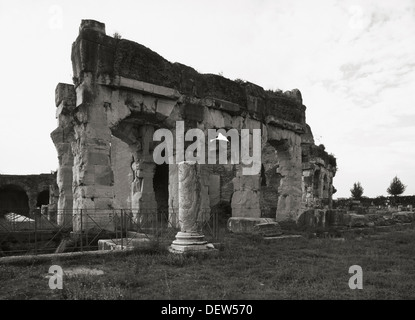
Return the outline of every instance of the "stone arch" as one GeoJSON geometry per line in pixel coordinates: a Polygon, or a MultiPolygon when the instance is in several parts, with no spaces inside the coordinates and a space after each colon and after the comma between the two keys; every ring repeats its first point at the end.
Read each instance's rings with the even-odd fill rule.
{"type": "Polygon", "coordinates": [[[28,216],[30,213],[29,201],[29,197],[25,189],[17,184],[10,184],[6,185],[0,186],[0,213],[5,214],[12,212],[15,213],[28,216]]]}

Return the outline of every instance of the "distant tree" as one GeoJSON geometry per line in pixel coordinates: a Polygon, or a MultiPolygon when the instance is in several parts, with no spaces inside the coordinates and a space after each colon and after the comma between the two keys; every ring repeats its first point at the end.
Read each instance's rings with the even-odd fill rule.
{"type": "Polygon", "coordinates": [[[120,33],[117,32],[116,31],[113,35],[114,38],[120,40],[122,37],[120,33]]]}
{"type": "Polygon", "coordinates": [[[396,175],[391,182],[390,185],[387,190],[388,194],[389,194],[394,197],[394,201],[396,205],[397,196],[401,194],[405,191],[406,187],[400,180],[396,175]]]}
{"type": "Polygon", "coordinates": [[[350,190],[352,197],[353,198],[357,200],[361,199],[364,190],[360,183],[361,182],[356,182],[358,183],[354,183],[352,190],[351,188],[350,190]]]}

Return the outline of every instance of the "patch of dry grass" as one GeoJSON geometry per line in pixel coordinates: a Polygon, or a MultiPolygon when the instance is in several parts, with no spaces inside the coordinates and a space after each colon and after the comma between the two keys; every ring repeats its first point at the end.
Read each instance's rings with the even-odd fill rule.
{"type": "Polygon", "coordinates": [[[221,250],[215,255],[175,255],[162,248],[156,246],[150,249],[88,258],[65,260],[56,259],[47,263],[32,265],[0,265],[0,285],[3,289],[0,293],[0,299],[97,299],[101,300],[128,299],[137,299],[141,300],[156,299],[214,300],[221,299],[237,300],[254,299],[260,300],[289,299],[415,299],[415,230],[411,229],[403,231],[378,234],[374,237],[365,237],[349,238],[344,241],[335,241],[331,239],[300,239],[265,240],[261,238],[232,235],[226,236],[221,250]],[[63,290],[50,290],[46,277],[49,266],[53,264],[59,264],[63,270],[80,266],[87,268],[103,270],[104,275],[92,275],[64,276],[63,290]],[[350,265],[360,265],[363,270],[363,290],[351,290],[348,286],[349,279],[352,275],[348,273],[350,265]]]}

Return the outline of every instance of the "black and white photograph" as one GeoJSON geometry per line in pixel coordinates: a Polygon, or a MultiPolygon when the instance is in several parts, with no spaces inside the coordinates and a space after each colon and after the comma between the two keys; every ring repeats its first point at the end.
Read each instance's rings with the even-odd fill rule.
{"type": "Polygon", "coordinates": [[[0,54],[0,257],[0,300],[132,300],[150,317],[164,319],[169,317],[202,319],[219,316],[258,319],[271,314],[282,300],[415,300],[415,0],[153,0],[93,0],[0,0],[0,27],[3,32],[0,54]]]}

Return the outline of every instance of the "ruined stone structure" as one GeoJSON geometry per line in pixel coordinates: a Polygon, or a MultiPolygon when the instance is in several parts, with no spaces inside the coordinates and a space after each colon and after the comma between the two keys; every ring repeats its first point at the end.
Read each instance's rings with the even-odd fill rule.
{"type": "Polygon", "coordinates": [[[58,209],[82,209],[100,211],[96,221],[106,222],[112,208],[128,208],[133,210],[137,220],[143,212],[152,212],[155,219],[168,219],[172,225],[177,225],[179,209],[178,189],[179,185],[177,164],[156,165],[152,153],[158,142],[153,141],[153,133],[160,128],[170,129],[175,137],[176,121],[184,121],[185,129],[199,128],[207,135],[207,129],[261,129],[261,171],[255,175],[242,175],[242,164],[200,165],[200,211],[207,212],[218,203],[227,203],[232,207],[232,217],[259,217],[274,218],[278,221],[296,221],[304,210],[317,206],[330,206],[333,189],[332,183],[336,170],[335,158],[327,153],[322,146],[315,146],[310,127],[306,124],[305,107],[299,90],[281,92],[267,91],[255,84],[243,81],[233,81],[218,75],[200,74],[192,68],[179,63],[171,63],[144,46],[134,42],[105,35],[105,24],[92,20],[82,20],[79,35],[72,47],[73,85],[59,83],[56,89],[56,100],[58,128],[50,134],[58,152],[59,164],[57,182],[59,189],[58,209]],[[168,212],[167,218],[159,212],[168,212]]]}
{"type": "Polygon", "coordinates": [[[31,215],[37,209],[39,209],[43,206],[49,206],[53,210],[58,198],[58,189],[56,185],[56,174],[52,173],[52,174],[28,175],[0,175],[0,212],[5,214],[11,212],[21,214],[27,216],[31,215]]]}

